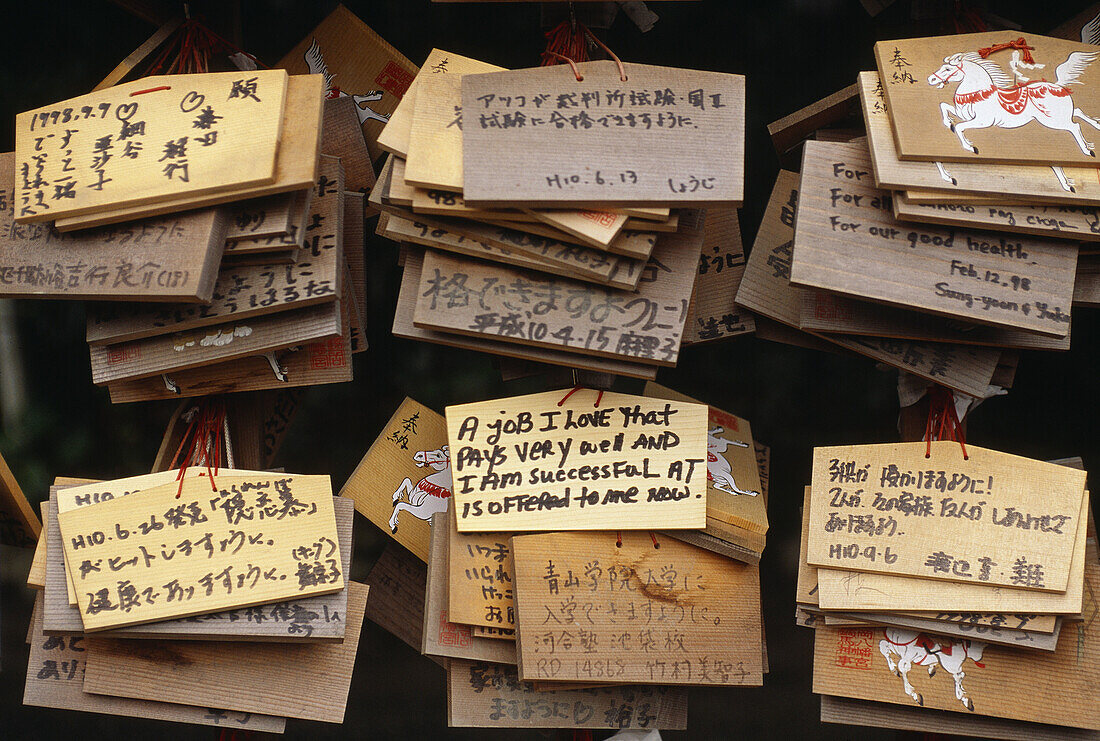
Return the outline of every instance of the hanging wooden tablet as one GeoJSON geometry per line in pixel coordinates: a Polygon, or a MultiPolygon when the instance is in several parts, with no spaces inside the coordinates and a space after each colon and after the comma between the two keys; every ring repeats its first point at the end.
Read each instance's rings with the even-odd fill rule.
{"type": "Polygon", "coordinates": [[[15,224],[14,153],[0,154],[0,296],[17,298],[136,299],[147,301],[209,301],[224,245],[228,214],[218,209],[200,210],[63,236],[42,224],[15,224]]]}
{"type": "Polygon", "coordinates": [[[444,417],[407,396],[394,413],[341,490],[340,494],[353,500],[358,511],[382,530],[391,533],[395,540],[424,561],[428,559],[431,514],[446,512],[451,500],[451,463],[444,417]]]}
{"type": "Polygon", "coordinates": [[[309,34],[281,59],[277,66],[296,74],[318,74],[324,77],[324,97],[352,97],[367,144],[371,159],[375,160],[383,153],[375,141],[417,73],[417,66],[381,37],[344,5],[338,6],[309,34]]]}
{"type": "Polygon", "coordinates": [[[605,250],[621,232],[627,220],[627,215],[604,211],[584,210],[530,210],[539,221],[565,232],[578,239],[585,244],[605,250]]]}
{"type": "Polygon", "coordinates": [[[446,516],[451,530],[448,536],[448,615],[450,620],[461,624],[494,628],[514,629],[516,623],[514,601],[514,565],[511,547],[511,533],[458,533],[456,526],[456,516],[452,512],[446,516]]]}
{"type": "Polygon", "coordinates": [[[819,604],[822,609],[868,611],[881,610],[916,611],[947,610],[951,611],[1005,613],[1027,613],[1061,615],[1077,615],[1081,613],[1084,597],[1083,580],[1087,570],[1093,568],[1089,560],[1095,548],[1095,538],[1085,534],[1093,531],[1087,527],[1087,521],[1083,517],[1078,524],[1077,539],[1084,542],[1075,547],[1069,570],[1068,587],[1064,593],[1038,591],[1022,588],[990,588],[986,585],[916,579],[909,577],[821,568],[817,570],[819,604]]]}
{"type": "Polygon", "coordinates": [[[338,339],[347,331],[340,302],[331,301],[325,304],[238,321],[234,321],[203,328],[108,346],[91,346],[90,351],[93,383],[101,385],[111,382],[153,376],[206,366],[330,339],[338,339]]]}
{"type": "Polygon", "coordinates": [[[977,322],[1063,336],[1069,331],[1069,299],[1076,262],[1076,249],[1065,243],[1031,237],[1005,236],[904,225],[893,219],[889,195],[870,186],[872,167],[866,146],[837,143],[806,142],[790,278],[792,283],[977,322]]]}
{"type": "Polygon", "coordinates": [[[438,513],[432,517],[430,556],[427,562],[428,572],[424,605],[422,653],[430,657],[442,657],[446,659],[464,659],[516,665],[516,647],[514,641],[502,641],[474,635],[471,626],[450,622],[447,609],[449,573],[448,556],[449,531],[446,513],[438,513]]]}
{"type": "MultiPolygon", "coordinates": [[[[1053,653],[1024,651],[974,640],[940,639],[912,630],[868,628],[854,629],[819,628],[815,633],[814,692],[913,706],[1100,730],[1100,705],[1078,700],[1089,695],[1100,678],[1100,664],[1090,659],[1100,638],[1100,625],[1095,614],[1073,630],[1073,640],[1061,640],[1053,653]],[[946,670],[937,675],[924,669],[930,665],[946,670]]],[[[1100,590],[1100,582],[1092,578],[1089,587],[1094,592],[1100,590]]]]}
{"type": "Polygon", "coordinates": [[[271,477],[221,478],[220,488],[210,495],[211,481],[200,478],[185,479],[181,487],[170,484],[58,516],[67,561],[75,571],[85,632],[335,592],[343,589],[345,577],[340,567],[330,485],[327,477],[271,477]],[[172,527],[172,541],[181,537],[180,545],[163,543],[167,527],[172,527]],[[148,521],[140,514],[151,512],[155,513],[148,521]]]}
{"type": "Polygon", "coordinates": [[[670,205],[699,206],[713,203],[739,206],[743,196],[744,136],[744,76],[625,63],[622,75],[613,61],[594,61],[578,65],[580,81],[566,65],[462,76],[461,80],[463,120],[463,192],[467,203],[474,206],[505,206],[670,205]]]}
{"type": "Polygon", "coordinates": [[[208,642],[165,642],[151,645],[147,642],[91,637],[84,640],[87,652],[84,688],[86,692],[180,703],[214,704],[238,711],[255,713],[278,712],[288,717],[342,724],[369,590],[363,584],[350,582],[346,634],[344,643],[293,646],[208,642]],[[311,679],[308,691],[302,690],[303,677],[311,679]],[[166,655],[173,670],[165,672],[166,655]]]}
{"type": "Polygon", "coordinates": [[[340,294],[343,282],[340,278],[344,214],[339,162],[333,158],[324,158],[323,179],[313,200],[313,217],[305,232],[308,250],[299,262],[285,266],[265,265],[237,266],[224,264],[218,274],[212,304],[194,307],[98,306],[89,313],[87,339],[91,345],[117,344],[169,333],[181,332],[221,323],[227,320],[238,321],[277,312],[335,301],[340,294]]]}
{"type": "Polygon", "coordinates": [[[410,248],[401,285],[392,331],[395,336],[495,354],[575,369],[651,380],[656,377],[657,366],[616,358],[591,356],[541,347],[524,345],[480,336],[471,336],[448,333],[414,326],[413,319],[423,264],[423,251],[410,248]]]}
{"type": "Polygon", "coordinates": [[[345,191],[342,230],[343,254],[352,278],[351,283],[362,332],[366,332],[367,320],[367,274],[365,250],[365,232],[364,211],[367,197],[363,194],[345,191]]]}
{"type": "Polygon", "coordinates": [[[281,134],[275,159],[274,178],[267,183],[234,188],[200,195],[188,194],[140,205],[97,209],[81,216],[57,218],[54,227],[63,232],[144,218],[151,216],[307,188],[317,179],[317,159],[320,147],[323,79],[312,75],[296,75],[290,77],[286,89],[286,103],[282,113],[281,134]]]}
{"type": "Polygon", "coordinates": [[[226,235],[228,241],[242,238],[284,234],[288,232],[291,224],[293,202],[297,197],[297,193],[285,193],[258,199],[252,199],[240,202],[231,207],[231,214],[229,228],[226,235]]]}
{"type": "Polygon", "coordinates": [[[1056,337],[1015,329],[969,324],[895,307],[860,301],[842,295],[804,288],[800,293],[801,302],[799,327],[807,331],[888,337],[925,341],[1012,348],[1055,350],[1069,350],[1071,336],[1056,337]]]}
{"type": "MultiPolygon", "coordinates": [[[[749,421],[708,405],[707,430],[707,517],[740,527],[761,535],[767,533],[769,526],[765,500],[761,493],[762,486],[749,421]]],[[[696,403],[700,402],[674,390],[652,382],[645,386],[644,394],[649,397],[696,403]]]]}
{"type": "Polygon", "coordinates": [[[514,666],[452,659],[448,667],[448,727],[505,728],[597,728],[650,730],[655,729],[675,730],[687,727],[687,694],[685,689],[672,687],[605,687],[594,689],[572,689],[538,690],[529,682],[520,680],[514,666]]]}
{"type": "Polygon", "coordinates": [[[42,528],[40,522],[5,460],[0,455],[0,544],[26,548],[35,546],[42,528]]]}
{"type": "Polygon", "coordinates": [[[810,565],[1057,592],[1066,590],[1079,519],[1085,517],[1085,472],[974,446],[967,447],[965,455],[957,442],[929,442],[931,459],[922,443],[906,443],[815,448],[807,561],[810,565]]]}
{"type": "MultiPolygon", "coordinates": [[[[1013,198],[1022,198],[1030,202],[1038,200],[1095,205],[1100,203],[1100,180],[1096,178],[1095,165],[1084,167],[1049,166],[1045,164],[1019,165],[982,162],[931,162],[899,159],[884,90],[878,72],[860,72],[859,79],[861,102],[874,169],[874,182],[877,187],[890,190],[931,189],[958,191],[957,196],[975,198],[978,193],[989,198],[1000,197],[1006,203],[1013,198]]],[[[1011,137],[1014,132],[1000,132],[1011,137]]]]}
{"type": "Polygon", "coordinates": [[[165,374],[155,377],[108,383],[112,403],[121,403],[270,389],[280,389],[352,381],[350,337],[341,338],[312,343],[296,351],[275,353],[165,374]]]}
{"type": "Polygon", "coordinates": [[[713,206],[705,211],[703,244],[695,285],[694,299],[686,321],[684,344],[696,344],[728,338],[755,331],[753,316],[735,306],[735,298],[745,267],[745,258],[736,209],[713,206]]]}
{"type": "Polygon", "coordinates": [[[446,414],[449,445],[455,458],[454,490],[459,532],[487,532],[562,529],[692,529],[706,526],[705,439],[707,409],[704,405],[601,392],[594,408],[581,400],[592,395],[575,396],[565,391],[553,391],[447,407],[446,414]]]}
{"type": "Polygon", "coordinates": [[[892,198],[894,215],[899,221],[933,223],[1008,232],[1079,241],[1090,244],[1100,240],[1100,209],[1082,206],[1032,205],[1010,205],[1004,204],[984,205],[917,203],[904,193],[896,193],[892,198]]]}
{"type": "Polygon", "coordinates": [[[1097,52],[1092,45],[1011,31],[992,32],[876,42],[875,51],[901,159],[1034,163],[1045,165],[1096,165],[1093,142],[1100,106],[1100,70],[1092,68],[1097,52]]]}
{"type": "Polygon", "coordinates": [[[859,90],[856,85],[850,85],[768,125],[767,129],[775,150],[781,160],[782,169],[796,168],[801,158],[801,153],[796,149],[801,142],[813,136],[815,132],[831,125],[857,118],[859,90]]]}
{"type": "Polygon", "coordinates": [[[287,74],[280,70],[249,71],[149,77],[19,114],[16,118],[17,222],[34,222],[74,216],[99,210],[157,202],[176,197],[267,184],[275,179],[275,155],[279,142],[287,90],[287,74]]]}
{"type": "MultiPolygon", "coordinates": [[[[422,81],[413,102],[414,112],[411,124],[406,158],[405,181],[408,185],[463,193],[463,143],[461,82],[465,74],[450,74],[426,76],[422,81]]],[[[505,69],[492,65],[485,65],[475,72],[499,71],[505,69]]]]}
{"type": "MultiPolygon", "coordinates": [[[[347,587],[333,594],[284,601],[260,606],[204,614],[185,618],[135,625],[104,632],[106,636],[139,639],[266,641],[285,643],[328,641],[340,641],[344,639],[347,587]]],[[[63,546],[59,529],[52,525],[49,529],[49,540],[58,554],[57,562],[49,561],[45,596],[44,631],[48,634],[71,634],[85,632],[78,607],[66,605],[63,580],[67,579],[61,556],[63,546]]],[[[351,566],[353,505],[348,499],[333,497],[342,571],[346,574],[351,566]]]]}
{"type": "Polygon", "coordinates": [[[623,357],[660,365],[675,365],[696,269],[702,237],[698,215],[691,223],[682,218],[681,232],[661,235],[652,257],[643,272],[635,295],[509,269],[488,271],[473,262],[427,252],[413,321],[419,326],[466,334],[483,335],[574,352],[623,357]],[[510,287],[518,280],[529,286],[524,296],[514,295],[510,287]],[[534,312],[530,318],[521,313],[530,310],[534,312]],[[499,281],[502,288],[492,288],[499,281]]]}
{"type": "Polygon", "coordinates": [[[37,539],[26,581],[26,585],[30,588],[40,590],[45,588],[46,568],[46,534],[45,521],[48,516],[48,501],[39,502],[39,515],[43,524],[37,539]]]}
{"type": "Polygon", "coordinates": [[[339,158],[345,174],[345,189],[358,193],[367,193],[377,180],[362,128],[360,128],[356,104],[349,95],[325,99],[321,149],[322,154],[339,158]]]}
{"type": "Polygon", "coordinates": [[[304,390],[300,388],[284,388],[263,392],[261,396],[264,402],[262,410],[261,458],[264,468],[271,469],[304,395],[304,390]]]}
{"type": "Polygon", "coordinates": [[[1057,630],[1048,634],[1033,632],[1006,627],[918,618],[890,613],[853,613],[829,613],[825,615],[825,625],[832,625],[831,618],[856,622],[857,627],[874,626],[932,634],[950,639],[972,640],[1024,649],[1052,652],[1056,650],[1062,626],[1061,620],[1056,618],[1057,630]]]}
{"type": "Polygon", "coordinates": [[[73,710],[132,718],[144,718],[269,733],[284,733],[285,718],[275,716],[224,710],[167,702],[156,699],[133,699],[86,693],[83,689],[87,650],[82,636],[47,636],[42,631],[41,595],[36,602],[31,629],[30,651],[22,704],[29,706],[73,710]]]}
{"type": "Polygon", "coordinates": [[[619,683],[761,685],[759,570],[669,538],[661,538],[657,548],[647,533],[623,532],[621,547],[613,531],[518,536],[513,539],[521,678],[566,681],[609,681],[619,683]]]}
{"type": "Polygon", "coordinates": [[[427,568],[421,560],[394,542],[389,542],[385,547],[367,576],[365,583],[371,587],[373,595],[367,602],[366,617],[380,626],[419,652],[423,641],[423,621],[427,568]]]}

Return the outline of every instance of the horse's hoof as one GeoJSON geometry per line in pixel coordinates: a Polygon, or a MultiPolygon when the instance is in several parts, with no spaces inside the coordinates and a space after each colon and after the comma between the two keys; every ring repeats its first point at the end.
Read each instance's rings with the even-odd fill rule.
{"type": "Polygon", "coordinates": [[[977,155],[979,152],[978,148],[974,147],[972,147],[972,152],[977,155]]]}
{"type": "Polygon", "coordinates": [[[1090,150],[1088,155],[1095,158],[1096,156],[1095,152],[1090,150]]]}
{"type": "Polygon", "coordinates": [[[964,704],[966,708],[972,712],[975,710],[974,704],[970,698],[967,698],[964,704]]]}
{"type": "Polygon", "coordinates": [[[952,185],[958,186],[957,185],[957,179],[953,177],[952,177],[951,181],[952,185]]]}
{"type": "Polygon", "coordinates": [[[918,705],[923,707],[923,696],[919,694],[918,693],[917,700],[918,705]]]}
{"type": "Polygon", "coordinates": [[[1069,190],[1070,190],[1071,193],[1076,193],[1076,191],[1075,187],[1071,186],[1069,190]]]}
{"type": "Polygon", "coordinates": [[[956,128],[954,123],[952,123],[951,122],[950,127],[951,132],[955,132],[955,130],[956,128]]]}
{"type": "Polygon", "coordinates": [[[392,534],[396,534],[397,530],[397,526],[395,525],[393,526],[391,526],[391,532],[392,534]]]}
{"type": "Polygon", "coordinates": [[[936,670],[935,666],[932,666],[929,671],[929,677],[934,677],[936,672],[936,670]]]}

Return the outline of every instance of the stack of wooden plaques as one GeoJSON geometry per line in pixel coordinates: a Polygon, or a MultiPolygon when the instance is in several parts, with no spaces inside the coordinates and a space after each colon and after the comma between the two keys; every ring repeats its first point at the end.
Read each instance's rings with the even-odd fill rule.
{"type": "Polygon", "coordinates": [[[371,163],[351,99],[325,100],[323,75],[296,75],[273,70],[254,73],[219,73],[143,79],[19,115],[17,122],[17,153],[0,157],[0,173],[8,176],[1,271],[0,292],[4,296],[95,299],[87,314],[93,382],[107,386],[116,402],[351,381],[351,353],[365,348],[364,194],[345,191],[345,163],[358,174],[371,163]]]}
{"type": "Polygon", "coordinates": [[[682,344],[720,339],[752,331],[754,325],[733,304],[733,289],[745,264],[735,209],[740,204],[743,176],[743,77],[626,64],[622,78],[611,61],[579,65],[579,82],[567,66],[511,71],[438,49],[430,54],[377,141],[390,154],[369,200],[382,213],[377,232],[410,247],[403,252],[405,272],[394,325],[396,335],[554,364],[652,379],[658,366],[675,365],[682,344]],[[463,110],[474,113],[463,127],[463,110]]]}
{"type": "Polygon", "coordinates": [[[28,582],[39,589],[27,643],[31,645],[24,704],[282,733],[287,717],[342,723],[367,597],[367,587],[347,579],[352,553],[352,502],[332,495],[329,477],[191,468],[102,482],[58,478],[43,509],[45,525],[28,582]],[[308,693],[299,692],[301,672],[307,672],[317,681],[308,693]]]}
{"type": "Polygon", "coordinates": [[[1100,587],[1100,560],[1080,458],[1045,463],[972,446],[946,441],[819,448],[814,451],[812,484],[806,490],[796,601],[797,624],[815,628],[814,691],[821,694],[824,721],[1003,738],[1023,738],[1030,729],[1040,737],[1078,738],[1070,729],[1100,730],[1100,712],[1095,703],[1080,703],[1100,678],[1095,652],[1100,642],[1095,595],[1100,587]]]}
{"type": "MultiPolygon", "coordinates": [[[[767,669],[761,621],[759,567],[694,545],[686,535],[711,522],[708,452],[713,449],[715,411],[661,387],[650,387],[646,396],[562,390],[453,406],[443,416],[408,398],[396,411],[342,491],[365,516],[395,537],[366,579],[374,587],[368,616],[447,669],[449,725],[456,727],[510,727],[675,729],[686,727],[686,685],[759,686],[767,669]]],[[[748,427],[729,426],[723,439],[755,464],[748,427]]],[[[726,481],[732,482],[729,454],[722,450],[726,481]]]]}

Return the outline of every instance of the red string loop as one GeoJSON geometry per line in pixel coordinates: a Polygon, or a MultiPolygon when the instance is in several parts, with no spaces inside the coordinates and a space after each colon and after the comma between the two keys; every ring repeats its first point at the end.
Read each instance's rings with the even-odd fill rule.
{"type": "Polygon", "coordinates": [[[616,547],[621,548],[622,546],[622,540],[621,531],[616,531],[616,547]]]}
{"type": "Polygon", "coordinates": [[[570,58],[552,51],[547,51],[545,54],[562,60],[569,64],[574,74],[577,81],[583,81],[583,77],[580,73],[574,61],[570,58]]]}
{"type": "Polygon", "coordinates": [[[1030,52],[1034,50],[1035,47],[1028,45],[1024,38],[1021,37],[1014,41],[1005,43],[994,44],[989,47],[979,49],[978,53],[983,59],[987,58],[994,52],[1010,49],[1020,50],[1022,53],[1021,57],[1023,62],[1029,64],[1033,64],[1034,60],[1030,52]]]}
{"type": "MultiPolygon", "coordinates": [[[[573,389],[566,393],[566,394],[556,405],[560,407],[572,396],[579,391],[585,388],[583,385],[576,385],[573,389]]],[[[598,393],[594,408],[598,408],[604,394],[604,390],[598,390],[598,393]]]]}
{"type": "Polygon", "coordinates": [[[969,459],[965,445],[965,432],[956,410],[954,395],[952,391],[942,386],[932,386],[928,388],[929,408],[925,431],[926,449],[926,458],[931,458],[931,441],[938,440],[959,441],[963,454],[964,461],[969,459]]]}
{"type": "Polygon", "coordinates": [[[193,409],[191,418],[170,465],[174,469],[179,462],[179,471],[177,477],[179,484],[176,497],[180,498],[187,469],[193,465],[205,465],[213,491],[217,491],[215,477],[220,471],[222,457],[221,448],[225,443],[224,434],[226,411],[224,402],[220,400],[202,399],[193,409]],[[180,454],[187,447],[187,454],[181,459],[180,454]]]}

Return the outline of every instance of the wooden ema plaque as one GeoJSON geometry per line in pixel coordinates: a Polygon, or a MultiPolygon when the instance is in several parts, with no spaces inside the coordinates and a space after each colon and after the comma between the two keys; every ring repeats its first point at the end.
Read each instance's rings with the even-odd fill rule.
{"type": "Polygon", "coordinates": [[[994,32],[876,42],[875,56],[884,87],[900,158],[953,161],[1037,163],[1044,166],[1076,164],[1093,168],[1096,164],[1093,141],[1100,124],[1100,70],[1094,66],[1098,55],[1092,45],[1012,31],[994,32]]]}
{"type": "Polygon", "coordinates": [[[286,90],[286,105],[281,114],[281,137],[275,157],[274,178],[265,184],[256,184],[201,194],[189,193],[144,204],[96,209],[83,215],[55,219],[55,227],[60,231],[65,232],[138,219],[160,214],[180,211],[307,188],[317,180],[317,161],[321,142],[322,94],[323,80],[317,75],[296,75],[289,78],[286,90]]]}
{"type": "Polygon", "coordinates": [[[703,206],[713,203],[737,206],[743,199],[744,134],[744,76],[625,63],[623,79],[614,61],[595,61],[578,64],[580,81],[566,65],[462,76],[461,80],[463,120],[463,194],[471,206],[575,206],[602,205],[703,206]]]}
{"type": "Polygon", "coordinates": [[[85,693],[83,687],[87,650],[84,645],[84,637],[77,635],[61,637],[44,635],[42,628],[43,601],[40,594],[36,601],[28,641],[30,645],[23,701],[26,706],[73,710],[132,718],[144,718],[269,733],[284,733],[285,718],[267,715],[222,710],[155,700],[143,700],[85,693]]]}
{"type": "Polygon", "coordinates": [[[349,582],[346,639],[341,643],[309,645],[288,645],[200,641],[154,643],[97,637],[86,637],[87,659],[84,688],[88,693],[190,704],[212,704],[239,712],[276,713],[289,717],[333,723],[343,723],[368,593],[367,585],[349,582]],[[302,689],[303,677],[311,683],[307,690],[302,689]]]}
{"type": "Polygon", "coordinates": [[[1000,204],[989,205],[954,203],[918,203],[905,193],[900,192],[893,195],[893,213],[898,220],[909,222],[921,222],[970,228],[1030,234],[1044,237],[1080,241],[1087,244],[1100,241],[1100,209],[1086,206],[1000,204]]]}
{"type": "Polygon", "coordinates": [[[98,210],[145,204],[176,197],[271,183],[275,175],[275,163],[287,93],[287,74],[281,70],[250,71],[148,77],[19,114],[16,118],[17,222],[41,221],[74,216],[98,210]]]}
{"type": "Polygon", "coordinates": [[[958,442],[931,442],[931,458],[926,458],[924,443],[906,443],[815,448],[814,457],[807,561],[809,565],[1055,592],[1066,591],[1079,520],[1086,517],[1085,472],[972,446],[966,447],[966,458],[958,442]]]}
{"type": "Polygon", "coordinates": [[[872,187],[872,167],[866,145],[809,141],[805,147],[790,280],[796,284],[985,324],[1013,327],[1062,337],[1069,331],[1072,284],[1076,266],[1076,248],[1061,242],[1014,235],[1011,239],[985,233],[901,224],[893,218],[889,194],[872,187]]]}
{"type": "Polygon", "coordinates": [[[427,572],[426,564],[406,549],[393,542],[388,542],[367,575],[366,582],[374,592],[367,604],[366,617],[401,640],[416,651],[420,652],[423,640],[423,617],[427,572]]]}
{"type": "Polygon", "coordinates": [[[210,492],[211,481],[200,477],[184,480],[182,488],[172,483],[90,507],[79,508],[59,517],[66,559],[77,583],[80,609],[86,632],[336,592],[344,588],[344,575],[340,566],[332,494],[327,476],[221,478],[220,489],[210,492]]]}
{"type": "Polygon", "coordinates": [[[669,538],[660,538],[658,549],[647,533],[622,532],[622,546],[618,546],[614,531],[516,536],[513,541],[516,569],[516,593],[520,678],[533,680],[710,685],[758,685],[762,684],[759,569],[669,538]]]}
{"type": "Polygon", "coordinates": [[[298,262],[288,265],[263,265],[237,266],[224,263],[218,272],[211,303],[201,306],[158,307],[130,306],[98,306],[89,311],[87,339],[91,345],[108,345],[176,332],[313,305],[335,301],[341,292],[343,209],[343,178],[339,160],[323,156],[321,175],[312,200],[310,224],[305,229],[307,251],[298,262]]]}
{"type": "Polygon", "coordinates": [[[417,249],[410,249],[407,258],[392,329],[395,336],[489,353],[506,357],[512,357],[541,363],[652,380],[656,377],[657,370],[656,366],[615,358],[598,357],[559,351],[550,348],[522,345],[512,342],[495,340],[487,337],[460,335],[417,327],[412,323],[423,264],[423,252],[417,249]]]}
{"type": "Polygon", "coordinates": [[[305,207],[306,203],[299,197],[298,193],[283,193],[272,196],[240,202],[231,207],[230,223],[226,236],[227,241],[246,238],[285,234],[290,231],[295,206],[305,207]]]}
{"type": "Polygon", "coordinates": [[[1100,704],[1082,699],[1092,697],[1100,675],[1100,665],[1094,658],[1100,644],[1100,627],[1095,596],[1100,593],[1100,572],[1094,546],[1090,551],[1086,590],[1093,598],[1083,621],[1068,627],[1054,652],[1025,651],[975,640],[942,638],[913,630],[871,627],[854,629],[820,628],[815,632],[814,692],[934,709],[1100,730],[1100,704]],[[929,667],[945,670],[933,673],[929,667]]]}
{"type": "Polygon", "coordinates": [[[703,244],[692,302],[686,322],[684,344],[697,344],[725,339],[755,331],[755,323],[752,315],[735,306],[735,298],[745,267],[745,257],[736,209],[712,206],[705,211],[703,244]]]}
{"type": "Polygon", "coordinates": [[[4,459],[0,455],[0,544],[24,548],[35,547],[42,529],[39,519],[4,459]]]}
{"type": "MultiPolygon", "coordinates": [[[[708,405],[707,432],[707,511],[708,523],[712,519],[741,528],[762,536],[768,531],[769,525],[758,465],[749,421],[708,405]]],[[[646,384],[644,394],[649,397],[696,403],[700,402],[661,385],[651,382],[646,384]]]]}
{"type": "Polygon", "coordinates": [[[228,212],[217,209],[198,210],[64,236],[45,225],[15,223],[15,154],[0,153],[0,296],[12,298],[92,299],[122,299],[148,301],[202,302],[210,300],[228,226],[228,212]]]}
{"type": "Polygon", "coordinates": [[[677,359],[690,296],[698,264],[701,236],[698,215],[692,223],[682,216],[680,233],[660,235],[653,256],[642,272],[637,292],[632,294],[574,281],[498,267],[489,268],[476,262],[426,252],[414,317],[416,326],[541,346],[572,352],[624,358],[659,365],[674,365],[677,359]],[[523,286],[522,296],[512,289],[523,286]]]}
{"type": "MultiPolygon", "coordinates": [[[[1095,166],[1077,167],[1048,166],[1044,164],[1020,165],[979,162],[935,162],[903,160],[899,157],[883,87],[878,72],[860,72],[858,82],[864,119],[874,168],[874,179],[877,187],[888,190],[932,189],[960,197],[998,197],[1006,205],[1011,198],[1023,198],[1026,202],[1043,201],[1083,205],[1100,205],[1100,185],[1095,166]]],[[[1019,132],[1001,132],[1009,136],[1019,132]]]]}
{"type": "Polygon", "coordinates": [[[323,97],[352,97],[372,161],[383,154],[377,143],[377,138],[411,84],[419,68],[343,5],[338,5],[325,19],[280,60],[277,66],[297,75],[308,73],[322,76],[324,83],[323,97]]]}
{"type": "Polygon", "coordinates": [[[448,664],[447,675],[448,725],[454,727],[497,728],[587,728],[651,730],[681,730],[687,728],[687,691],[683,688],[662,686],[630,687],[612,686],[584,689],[545,689],[520,679],[514,666],[456,659],[448,664]]]}
{"type": "MultiPolygon", "coordinates": [[[[798,206],[800,182],[797,173],[780,171],[736,296],[736,303],[780,324],[774,326],[799,328],[803,289],[790,284],[795,212],[798,206]]],[[[813,335],[796,331],[783,336],[782,340],[827,351],[835,346],[866,356],[939,384],[976,396],[984,396],[991,382],[1001,354],[999,350],[851,335],[813,335]]]]}
{"type": "Polygon", "coordinates": [[[457,517],[452,513],[446,515],[450,529],[448,537],[448,614],[451,621],[466,625],[513,630],[516,624],[514,601],[514,561],[511,548],[511,533],[458,532],[456,527],[457,517]]]}
{"type": "Polygon", "coordinates": [[[560,390],[448,407],[446,411],[448,439],[455,462],[453,475],[458,532],[626,529],[699,529],[706,525],[705,442],[707,407],[700,404],[661,400],[610,392],[601,394],[596,406],[588,406],[592,391],[576,395],[560,390]]]}
{"type": "Polygon", "coordinates": [[[354,500],[357,511],[423,561],[428,562],[431,515],[438,512],[447,512],[451,498],[452,476],[446,424],[442,416],[411,398],[406,397],[375,440],[341,490],[340,495],[354,500]]]}

